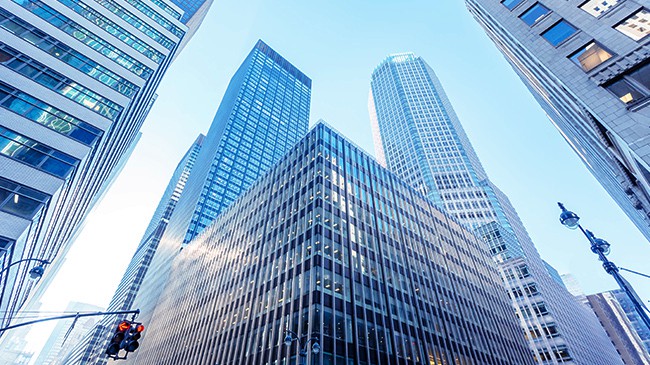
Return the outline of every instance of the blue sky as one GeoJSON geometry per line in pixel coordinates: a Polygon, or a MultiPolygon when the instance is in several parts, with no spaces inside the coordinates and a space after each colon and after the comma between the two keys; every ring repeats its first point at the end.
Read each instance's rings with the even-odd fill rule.
{"type": "MultiPolygon", "coordinates": [[[[612,244],[611,259],[621,266],[648,272],[650,245],[605,192],[554,128],[542,110],[505,60],[465,8],[462,0],[446,1],[409,0],[250,1],[216,0],[201,29],[172,66],[158,90],[159,97],[144,126],[142,140],[114,186],[90,218],[66,260],[66,264],[43,299],[43,310],[61,310],[72,300],[107,306],[176,164],[198,134],[207,130],[230,78],[258,39],[262,39],[313,79],[311,124],[322,118],[367,151],[373,151],[367,107],[371,71],[389,54],[410,51],[423,57],[438,75],[489,176],[510,198],[543,257],[562,273],[571,271],[588,294],[613,289],[616,284],[603,270],[581,233],[567,230],[558,223],[557,201],[562,201],[583,218],[582,223],[612,244]]],[[[648,279],[627,275],[644,300],[650,299],[648,279]]],[[[48,327],[36,327],[34,331],[42,338],[48,327]]],[[[39,340],[34,340],[31,346],[38,349],[39,340]]]]}

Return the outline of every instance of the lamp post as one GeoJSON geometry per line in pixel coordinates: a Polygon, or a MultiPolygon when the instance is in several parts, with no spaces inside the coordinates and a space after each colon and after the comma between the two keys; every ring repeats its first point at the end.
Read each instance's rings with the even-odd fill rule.
{"type": "Polygon", "coordinates": [[[34,267],[29,271],[30,279],[37,280],[41,278],[45,270],[44,265],[50,264],[50,261],[42,259],[32,258],[28,258],[26,259],[22,259],[14,262],[10,264],[6,267],[0,271],[0,277],[13,266],[22,262],[31,261],[36,261],[40,263],[40,264],[34,267]]]}
{"type": "Polygon", "coordinates": [[[312,343],[311,350],[313,354],[318,354],[321,350],[318,338],[312,334],[312,336],[307,339],[307,336],[300,337],[294,332],[286,329],[285,333],[286,333],[284,341],[285,345],[290,348],[291,344],[294,342],[298,342],[300,360],[299,365],[306,365],[307,354],[308,346],[310,342],[312,343]]]}
{"type": "Polygon", "coordinates": [[[561,223],[569,229],[574,229],[579,228],[587,238],[591,245],[591,251],[599,257],[599,260],[603,262],[603,268],[608,274],[612,275],[622,290],[626,293],[645,325],[650,329],[650,321],[644,305],[635,292],[629,282],[623,278],[619,272],[619,268],[605,257],[609,254],[611,245],[603,239],[597,237],[590,231],[583,228],[579,223],[579,216],[575,213],[566,209],[564,205],[558,202],[558,205],[562,211],[559,218],[561,223]]]}

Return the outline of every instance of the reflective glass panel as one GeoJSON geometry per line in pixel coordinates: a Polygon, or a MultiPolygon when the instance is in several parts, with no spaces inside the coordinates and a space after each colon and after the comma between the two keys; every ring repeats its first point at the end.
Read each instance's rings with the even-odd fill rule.
{"type": "Polygon", "coordinates": [[[542,35],[552,46],[557,46],[561,43],[567,39],[572,35],[577,32],[577,29],[570,24],[564,20],[562,20],[544,32],[542,35]]]}
{"type": "Polygon", "coordinates": [[[532,26],[543,17],[551,11],[544,6],[539,3],[537,3],[534,5],[520,16],[520,17],[527,25],[532,26]]]}
{"type": "Polygon", "coordinates": [[[615,29],[626,35],[632,39],[636,41],[641,39],[650,34],[650,25],[648,24],[650,20],[650,13],[646,9],[642,9],[637,12],[623,21],[623,22],[616,26],[615,29]]]}

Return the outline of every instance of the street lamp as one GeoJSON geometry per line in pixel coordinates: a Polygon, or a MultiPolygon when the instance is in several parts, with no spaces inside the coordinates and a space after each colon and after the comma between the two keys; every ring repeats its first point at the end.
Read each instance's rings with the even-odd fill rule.
{"type": "Polygon", "coordinates": [[[300,337],[294,332],[286,329],[285,334],[284,344],[288,347],[290,347],[294,341],[298,343],[300,360],[299,365],[306,365],[307,352],[309,343],[312,342],[311,351],[314,354],[318,354],[321,349],[318,338],[312,334],[312,336],[307,339],[307,336],[300,337]]]}
{"type": "Polygon", "coordinates": [[[44,265],[50,264],[50,261],[41,259],[33,258],[29,258],[25,259],[21,259],[10,264],[5,268],[0,271],[0,279],[3,274],[13,266],[22,262],[31,261],[36,261],[40,263],[29,271],[29,276],[31,280],[37,280],[41,278],[43,274],[45,269],[44,265]]]}
{"type": "Polygon", "coordinates": [[[620,287],[626,294],[633,304],[637,312],[645,324],[650,328],[650,319],[645,311],[647,310],[644,305],[635,292],[629,282],[623,278],[619,272],[619,268],[612,262],[608,260],[606,256],[610,253],[610,249],[611,245],[603,239],[597,237],[590,231],[583,228],[579,223],[579,216],[575,213],[566,209],[564,205],[558,202],[558,205],[562,211],[560,215],[560,222],[568,228],[573,229],[579,228],[587,238],[591,245],[591,251],[599,256],[599,260],[603,262],[603,268],[608,274],[612,275],[620,287]]]}

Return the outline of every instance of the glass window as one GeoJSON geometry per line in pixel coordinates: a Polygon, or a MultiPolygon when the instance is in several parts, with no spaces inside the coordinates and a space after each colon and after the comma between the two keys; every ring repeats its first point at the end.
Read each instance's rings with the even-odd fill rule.
{"type": "Polygon", "coordinates": [[[590,43],[580,49],[569,57],[573,62],[579,66],[585,71],[589,71],[604,62],[611,58],[612,56],[608,51],[604,49],[598,44],[594,42],[590,42],[590,43]]]}
{"type": "Polygon", "coordinates": [[[597,17],[605,13],[614,6],[618,3],[618,0],[589,0],[581,5],[580,8],[588,13],[593,16],[597,17]]]}
{"type": "Polygon", "coordinates": [[[4,179],[0,178],[0,211],[16,215],[28,219],[32,219],[40,209],[49,199],[48,195],[4,179]]]}
{"type": "Polygon", "coordinates": [[[605,87],[613,93],[623,102],[627,104],[637,101],[645,96],[640,92],[631,84],[625,79],[621,79],[605,87]]]}
{"type": "Polygon", "coordinates": [[[510,10],[514,9],[516,6],[520,4],[523,0],[503,0],[502,3],[504,6],[510,10]]]}
{"type": "Polygon", "coordinates": [[[4,128],[0,126],[0,154],[4,155],[61,178],[67,178],[77,164],[78,160],[35,141],[4,128]]]}
{"type": "Polygon", "coordinates": [[[615,29],[626,35],[636,41],[641,39],[650,34],[650,25],[648,24],[650,20],[650,13],[645,8],[640,10],[631,16],[627,18],[621,23],[616,26],[615,25],[615,29]]]}
{"type": "Polygon", "coordinates": [[[569,23],[564,20],[562,20],[541,34],[552,46],[557,46],[564,41],[577,32],[577,29],[569,23]]]}
{"type": "Polygon", "coordinates": [[[550,13],[550,10],[541,4],[537,3],[530,8],[521,15],[520,17],[527,25],[532,26],[544,16],[550,13]]]}
{"type": "Polygon", "coordinates": [[[646,64],[636,69],[628,72],[621,78],[606,86],[608,90],[616,95],[624,103],[629,104],[637,101],[650,95],[650,64],[646,64]]]}
{"type": "MultiPolygon", "coordinates": [[[[47,22],[53,25],[82,43],[99,52],[142,78],[148,79],[154,71],[134,59],[121,50],[113,46],[106,41],[95,34],[82,27],[68,18],[63,16],[52,8],[37,0],[28,1],[14,0],[13,1],[47,22]]],[[[4,9],[0,9],[0,24],[7,16],[3,10],[4,9]]],[[[9,13],[9,17],[13,16],[9,13]]]]}

